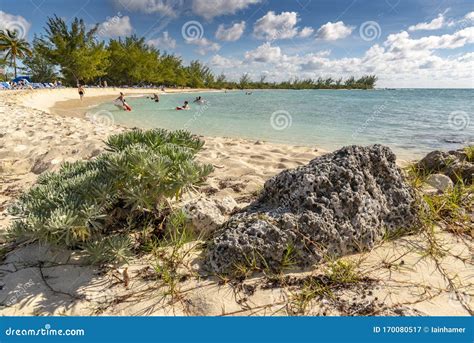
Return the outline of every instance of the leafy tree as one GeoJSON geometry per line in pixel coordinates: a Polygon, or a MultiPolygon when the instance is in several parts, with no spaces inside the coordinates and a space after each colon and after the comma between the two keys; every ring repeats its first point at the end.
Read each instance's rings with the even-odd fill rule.
{"type": "Polygon", "coordinates": [[[29,75],[30,75],[33,82],[50,82],[58,77],[57,76],[55,65],[48,61],[43,55],[39,53],[35,47],[31,56],[27,56],[23,61],[23,65],[24,64],[29,75]]]}
{"type": "Polygon", "coordinates": [[[116,84],[125,84],[129,85],[138,84],[143,82],[148,83],[160,82],[159,72],[160,56],[159,51],[147,45],[144,38],[139,38],[136,36],[131,36],[123,39],[111,40],[107,49],[109,53],[109,65],[107,69],[108,78],[116,84]]]}
{"type": "Polygon", "coordinates": [[[95,25],[92,29],[88,30],[83,20],[76,18],[72,21],[70,29],[64,20],[55,15],[53,18],[48,18],[46,29],[45,27],[46,34],[37,39],[37,51],[44,56],[48,61],[60,67],[62,75],[68,84],[73,84],[81,82],[79,81],[87,82],[104,75],[109,62],[108,57],[108,52],[105,48],[105,43],[96,41],[95,36],[99,25],[95,25]]]}
{"type": "Polygon", "coordinates": [[[218,88],[222,88],[226,87],[226,77],[224,73],[222,73],[216,78],[215,83],[215,87],[218,88]]]}
{"type": "Polygon", "coordinates": [[[12,31],[7,29],[0,31],[0,52],[3,52],[5,55],[5,59],[8,60],[9,59],[14,69],[14,73],[15,79],[17,76],[17,59],[21,59],[32,54],[29,43],[24,39],[19,38],[16,31],[12,31]]]}
{"type": "Polygon", "coordinates": [[[188,81],[187,83],[189,87],[195,88],[212,87],[214,83],[214,77],[209,67],[205,66],[200,62],[196,60],[191,61],[190,65],[186,68],[188,76],[188,81]]]}
{"type": "Polygon", "coordinates": [[[180,57],[175,56],[171,54],[166,54],[161,56],[160,61],[159,70],[160,82],[166,85],[170,85],[185,86],[188,81],[188,73],[187,73],[180,57]]]}
{"type": "Polygon", "coordinates": [[[246,73],[242,75],[239,81],[239,85],[240,89],[244,89],[247,88],[251,81],[250,77],[248,73],[246,73]]]}

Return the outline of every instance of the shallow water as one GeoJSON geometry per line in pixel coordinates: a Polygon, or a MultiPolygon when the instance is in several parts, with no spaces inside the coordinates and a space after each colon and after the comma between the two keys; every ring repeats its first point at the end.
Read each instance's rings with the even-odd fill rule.
{"type": "Polygon", "coordinates": [[[255,91],[249,96],[239,90],[225,93],[199,93],[208,103],[201,105],[191,103],[197,94],[167,94],[160,96],[161,101],[156,103],[145,97],[127,98],[128,103],[133,107],[133,112],[125,112],[116,108],[112,103],[103,104],[91,111],[92,113],[103,110],[110,112],[115,123],[132,127],[151,128],[158,127],[170,129],[188,129],[194,133],[210,136],[220,136],[237,137],[296,145],[309,145],[331,150],[350,144],[371,144],[378,143],[388,145],[402,158],[420,157],[427,152],[436,149],[454,149],[474,141],[474,126],[473,103],[474,89],[405,89],[401,90],[375,90],[371,91],[351,90],[311,90],[293,91],[289,90],[255,91]],[[184,111],[176,111],[174,107],[182,105],[185,100],[190,101],[192,110],[184,111]]]}

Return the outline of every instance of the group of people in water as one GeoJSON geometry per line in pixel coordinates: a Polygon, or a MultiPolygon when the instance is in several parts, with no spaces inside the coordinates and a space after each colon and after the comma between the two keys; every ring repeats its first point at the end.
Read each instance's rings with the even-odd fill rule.
{"type": "MultiPolygon", "coordinates": [[[[120,94],[114,101],[114,104],[118,107],[122,108],[130,112],[131,108],[127,103],[125,99],[124,95],[121,91],[120,94]]],[[[192,102],[200,105],[206,104],[206,100],[201,97],[202,96],[197,96],[192,102]]],[[[81,102],[85,94],[85,90],[83,86],[79,84],[78,87],[78,92],[81,102]]],[[[176,110],[190,110],[189,101],[184,101],[184,105],[176,107],[176,110]]],[[[155,93],[151,96],[146,97],[157,103],[161,102],[160,101],[159,94],[155,93]]]]}
{"type": "MultiPolygon", "coordinates": [[[[184,101],[184,104],[181,106],[176,107],[176,110],[190,110],[189,101],[184,101]]],[[[200,95],[193,100],[193,103],[200,104],[205,104],[206,102],[200,95]]],[[[147,98],[155,102],[160,102],[160,99],[158,94],[154,93],[153,96],[147,98]]]]}

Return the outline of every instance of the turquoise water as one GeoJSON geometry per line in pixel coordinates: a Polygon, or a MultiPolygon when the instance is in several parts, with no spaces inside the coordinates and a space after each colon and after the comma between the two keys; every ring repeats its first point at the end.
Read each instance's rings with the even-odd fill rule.
{"type": "Polygon", "coordinates": [[[167,94],[160,96],[161,101],[156,103],[145,97],[127,97],[127,101],[133,107],[133,112],[125,112],[118,109],[110,103],[100,105],[96,110],[107,110],[113,115],[115,123],[131,127],[179,129],[186,128],[194,133],[209,136],[237,137],[296,145],[314,146],[329,150],[352,144],[368,144],[381,143],[389,146],[401,157],[419,157],[423,154],[434,149],[454,149],[474,141],[473,90],[433,89],[405,89],[401,90],[377,90],[371,91],[349,90],[313,90],[293,91],[289,90],[263,91],[254,91],[250,96],[240,91],[209,93],[167,94]],[[191,110],[186,111],[176,111],[174,107],[182,105],[185,100],[190,100],[191,110]],[[198,105],[191,102],[198,94],[207,100],[207,104],[198,105]]]}

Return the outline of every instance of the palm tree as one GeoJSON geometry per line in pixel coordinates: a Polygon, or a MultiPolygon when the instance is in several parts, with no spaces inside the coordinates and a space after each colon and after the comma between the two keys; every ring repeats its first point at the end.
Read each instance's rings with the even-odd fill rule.
{"type": "Polygon", "coordinates": [[[5,53],[4,59],[10,59],[12,64],[14,68],[14,73],[16,79],[17,76],[17,58],[23,58],[27,56],[31,56],[32,54],[29,43],[24,39],[17,37],[17,32],[6,29],[1,31],[0,32],[0,52],[5,53]]]}

